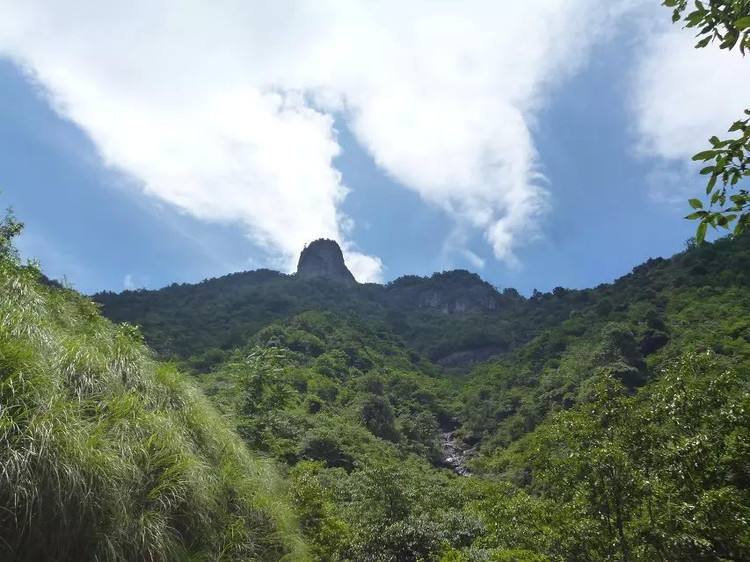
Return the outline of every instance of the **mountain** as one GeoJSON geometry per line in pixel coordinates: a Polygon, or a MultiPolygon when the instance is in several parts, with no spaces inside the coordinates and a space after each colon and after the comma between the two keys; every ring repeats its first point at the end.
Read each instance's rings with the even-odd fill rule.
{"type": "Polygon", "coordinates": [[[310,243],[296,275],[260,270],[159,289],[82,296],[23,264],[0,239],[0,496],[0,556],[14,560],[178,560],[185,559],[445,562],[575,560],[750,560],[750,464],[750,236],[691,247],[671,258],[649,260],[615,282],[584,290],[557,289],[525,298],[512,289],[499,290],[467,270],[403,277],[385,285],[352,283],[335,242],[310,243]]]}
{"type": "MultiPolygon", "coordinates": [[[[345,266],[336,242],[320,241],[309,246],[299,259],[303,274],[291,275],[265,270],[237,273],[195,284],[174,284],[163,289],[100,293],[92,296],[101,305],[103,313],[114,321],[135,323],[140,326],[149,344],[165,358],[194,359],[196,364],[205,364],[245,342],[269,323],[289,319],[305,311],[317,310],[361,318],[398,336],[415,351],[444,366],[465,368],[477,362],[508,353],[529,342],[547,329],[558,326],[576,313],[594,307],[629,307],[628,297],[639,298],[639,288],[663,294],[669,287],[683,293],[691,286],[715,285],[722,277],[714,275],[714,269],[740,271],[745,265],[739,246],[728,252],[721,244],[680,254],[669,260],[651,260],[611,285],[602,285],[593,289],[571,290],[558,287],[550,293],[537,293],[528,299],[512,289],[498,290],[475,274],[462,270],[437,273],[429,277],[405,276],[385,285],[338,282],[319,275],[323,255],[335,257],[336,271],[345,266]]],[[[645,346],[658,345],[662,335],[655,334],[645,346]]],[[[747,245],[743,238],[736,246],[747,245]]]]}
{"type": "Polygon", "coordinates": [[[323,279],[336,282],[348,286],[356,285],[356,280],[345,264],[343,254],[340,247],[335,241],[326,239],[318,239],[306,246],[300,254],[296,274],[301,279],[323,279]]]}
{"type": "Polygon", "coordinates": [[[103,313],[114,321],[139,324],[149,343],[164,357],[185,359],[235,348],[271,322],[290,318],[308,310],[323,310],[367,319],[404,339],[418,352],[447,365],[463,365],[507,351],[529,340],[546,325],[564,319],[569,312],[585,303],[576,292],[555,295],[553,305],[540,298],[526,299],[510,288],[501,292],[475,274],[462,270],[437,273],[430,277],[404,276],[386,285],[355,283],[346,269],[338,246],[333,241],[317,241],[310,244],[300,256],[298,272],[293,276],[267,270],[237,273],[195,284],[174,284],[162,289],[126,291],[118,294],[106,292],[93,295],[94,301],[102,305],[103,313]]]}
{"type": "Polygon", "coordinates": [[[468,271],[447,271],[427,277],[405,276],[385,285],[352,283],[332,242],[310,244],[295,276],[262,270],[161,289],[98,294],[93,297],[111,319],[140,325],[146,340],[160,353],[194,374],[225,415],[239,416],[238,428],[248,444],[292,467],[291,480],[305,493],[303,523],[318,560],[434,560],[447,543],[453,560],[743,559],[750,551],[746,525],[733,522],[750,503],[750,474],[743,459],[750,442],[734,412],[750,412],[747,390],[750,374],[750,236],[687,249],[669,259],[653,258],[612,283],[582,290],[558,288],[526,298],[513,289],[499,290],[468,271]],[[696,449],[701,461],[689,466],[691,455],[661,453],[693,446],[697,439],[717,449],[696,449]],[[627,486],[612,478],[612,454],[619,455],[617,478],[629,479],[627,486]],[[696,523],[708,509],[714,525],[696,523]],[[684,502],[684,516],[672,517],[677,502],[684,502]],[[678,474],[694,470],[690,486],[678,474]],[[237,373],[246,380],[238,394],[237,373]]]}

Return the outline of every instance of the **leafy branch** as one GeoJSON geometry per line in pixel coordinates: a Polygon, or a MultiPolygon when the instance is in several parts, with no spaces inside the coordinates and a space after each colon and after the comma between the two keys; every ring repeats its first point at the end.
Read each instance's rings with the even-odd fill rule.
{"type": "Polygon", "coordinates": [[[688,11],[688,0],[664,0],[663,5],[673,9],[672,21],[676,23],[682,19],[685,23],[685,27],[691,29],[698,28],[696,48],[701,48],[705,47],[714,40],[718,41],[720,49],[732,50],[736,45],[744,56],[746,49],[750,49],[750,0],[708,0],[707,5],[700,1],[695,1],[693,11],[688,11]]]}
{"type": "MultiPolygon", "coordinates": [[[[696,233],[696,243],[703,243],[708,227],[729,229],[733,222],[732,236],[738,236],[750,228],[750,192],[738,183],[750,175],[750,108],[743,111],[747,117],[733,123],[727,132],[738,133],[737,137],[724,140],[714,136],[709,139],[712,148],[693,155],[693,161],[713,162],[701,169],[700,174],[709,176],[705,194],[709,197],[707,209],[699,198],[690,199],[689,203],[694,211],[685,218],[700,221],[696,233]]],[[[704,48],[714,41],[718,41],[720,49],[732,50],[736,45],[743,56],[750,50],[750,0],[710,0],[706,3],[696,0],[691,10],[688,0],[664,0],[663,5],[673,9],[672,22],[683,20],[686,28],[698,30],[696,48],[704,48]]]]}
{"type": "Polygon", "coordinates": [[[744,110],[748,118],[736,122],[729,128],[729,132],[739,132],[741,136],[733,139],[721,140],[714,135],[709,141],[714,148],[700,152],[693,156],[694,161],[714,162],[699,171],[704,175],[710,175],[706,188],[706,194],[710,196],[710,207],[706,210],[700,199],[690,199],[689,203],[696,211],[690,214],[686,218],[700,221],[696,235],[696,242],[701,243],[705,238],[707,226],[728,228],[734,222],[733,236],[737,236],[750,227],[750,194],[747,189],[736,187],[742,179],[750,177],[750,110],[744,110]]]}

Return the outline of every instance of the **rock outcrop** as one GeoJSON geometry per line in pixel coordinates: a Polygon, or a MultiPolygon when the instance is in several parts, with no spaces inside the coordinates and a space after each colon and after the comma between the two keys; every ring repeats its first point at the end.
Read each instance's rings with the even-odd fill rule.
{"type": "Polygon", "coordinates": [[[303,279],[324,279],[337,282],[349,286],[353,286],[357,284],[356,280],[345,264],[342,251],[336,241],[327,239],[318,239],[306,246],[301,253],[298,263],[296,276],[303,279]]]}
{"type": "Polygon", "coordinates": [[[399,308],[414,308],[429,309],[449,314],[457,314],[493,311],[514,300],[511,296],[501,294],[491,285],[480,278],[477,274],[462,270],[455,270],[434,274],[430,277],[406,276],[399,278],[387,285],[385,297],[388,303],[399,308]]]}

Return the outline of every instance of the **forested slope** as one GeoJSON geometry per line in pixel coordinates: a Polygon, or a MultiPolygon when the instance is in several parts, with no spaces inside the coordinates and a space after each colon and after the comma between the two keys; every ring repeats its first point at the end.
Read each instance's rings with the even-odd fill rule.
{"type": "Polygon", "coordinates": [[[464,432],[470,440],[482,439],[484,450],[506,445],[532,428],[548,414],[589,398],[591,385],[604,375],[611,376],[631,391],[658,377],[663,367],[687,352],[713,351],[718,361],[743,373],[750,373],[750,239],[746,236],[736,240],[724,240],[694,248],[668,259],[651,260],[615,282],[584,292],[591,304],[573,312],[569,317],[502,359],[479,366],[474,370],[470,381],[462,388],[464,432]]]}
{"type": "MultiPolygon", "coordinates": [[[[577,292],[559,292],[552,300],[526,299],[511,289],[500,292],[474,274],[461,270],[434,274],[430,277],[404,276],[387,285],[368,284],[351,287],[316,279],[303,279],[266,270],[260,270],[233,274],[195,284],[172,285],[161,289],[98,293],[91,298],[102,305],[104,314],[115,321],[137,323],[152,346],[164,357],[192,359],[199,370],[221,360],[221,353],[243,344],[251,336],[271,322],[288,319],[305,311],[320,310],[366,319],[367,323],[399,336],[415,350],[439,361],[456,353],[479,351],[480,358],[503,353],[529,340],[542,329],[566,318],[569,312],[588,302],[577,292]]],[[[473,358],[470,352],[464,361],[456,361],[460,365],[469,364],[473,358]]]]}
{"type": "Polygon", "coordinates": [[[98,306],[76,293],[45,281],[36,267],[20,265],[7,238],[0,237],[0,559],[19,561],[149,560],[254,560],[307,559],[308,555],[284,481],[273,462],[254,455],[206,398],[172,366],[157,362],[133,325],[115,325],[99,315],[98,306]]]}
{"type": "Polygon", "coordinates": [[[671,258],[650,260],[616,282],[585,290],[558,290],[526,299],[511,290],[499,292],[468,272],[450,272],[426,278],[406,277],[386,286],[367,285],[346,289],[322,280],[306,281],[266,271],[163,290],[100,296],[105,309],[136,323],[146,313],[152,326],[184,319],[172,332],[196,347],[180,347],[175,355],[189,365],[215,403],[231,418],[248,444],[288,465],[295,490],[294,501],[314,557],[320,560],[432,560],[455,561],[514,560],[738,560],[750,557],[750,463],[748,380],[750,363],[750,237],[691,248],[671,258]],[[191,329],[212,306],[225,315],[220,330],[237,334],[238,344],[212,347],[203,336],[191,336],[191,329]],[[456,475],[447,442],[464,450],[470,477],[456,475]],[[477,364],[440,362],[455,353],[472,355],[477,364]],[[281,311],[268,303],[295,303],[281,311]]]}

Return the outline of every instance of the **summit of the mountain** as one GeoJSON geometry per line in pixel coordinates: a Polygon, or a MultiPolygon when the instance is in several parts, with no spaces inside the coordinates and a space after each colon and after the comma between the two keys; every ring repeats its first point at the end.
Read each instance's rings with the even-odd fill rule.
{"type": "Polygon", "coordinates": [[[351,286],[358,284],[353,275],[346,266],[341,248],[336,241],[328,239],[319,239],[312,242],[304,248],[300,255],[296,273],[297,277],[305,279],[325,279],[351,286]]]}

